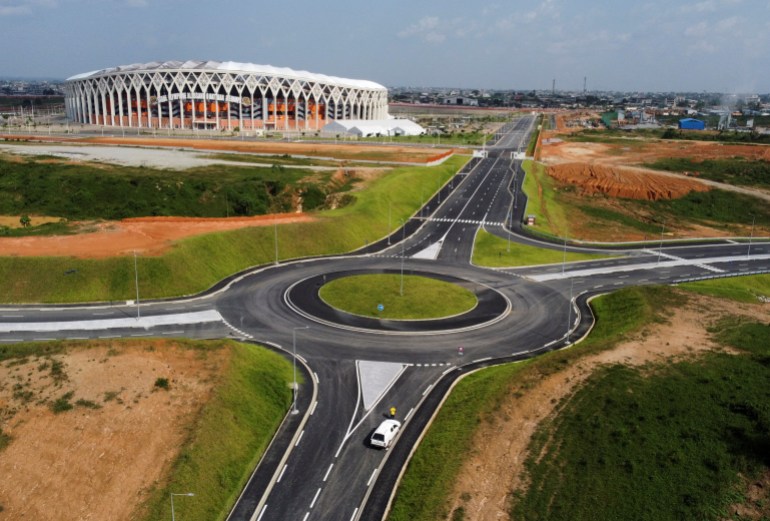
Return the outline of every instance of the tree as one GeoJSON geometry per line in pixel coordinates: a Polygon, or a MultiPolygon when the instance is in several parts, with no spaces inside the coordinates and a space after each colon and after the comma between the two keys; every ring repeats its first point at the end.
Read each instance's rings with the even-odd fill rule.
{"type": "Polygon", "coordinates": [[[20,223],[22,227],[27,228],[31,225],[31,218],[27,215],[25,214],[20,217],[20,223]]]}

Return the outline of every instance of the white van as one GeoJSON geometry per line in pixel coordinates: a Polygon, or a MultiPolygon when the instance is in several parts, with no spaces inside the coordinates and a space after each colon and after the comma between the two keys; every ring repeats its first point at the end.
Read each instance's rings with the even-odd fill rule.
{"type": "Polygon", "coordinates": [[[373,447],[379,447],[387,449],[390,447],[399,431],[401,423],[392,419],[388,419],[383,421],[371,436],[370,443],[373,447]]]}

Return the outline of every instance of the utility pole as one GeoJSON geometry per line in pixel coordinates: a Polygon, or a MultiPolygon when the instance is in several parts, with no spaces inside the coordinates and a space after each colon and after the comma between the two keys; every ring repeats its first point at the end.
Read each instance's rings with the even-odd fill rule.
{"type": "Polygon", "coordinates": [[[275,265],[278,265],[279,261],[278,254],[278,241],[277,226],[277,222],[278,221],[274,222],[274,236],[275,258],[275,265]]]}
{"type": "Polygon", "coordinates": [[[141,319],[140,318],[140,306],[139,293],[138,278],[138,274],[137,259],[136,250],[133,251],[134,255],[135,278],[136,300],[137,320],[141,319]]]}
{"type": "Polygon", "coordinates": [[[569,343],[570,336],[571,322],[572,303],[574,287],[574,279],[571,279],[570,293],[570,297],[568,303],[568,313],[567,330],[566,334],[567,338],[567,343],[569,343]]]}
{"type": "Polygon", "coordinates": [[[747,255],[747,259],[751,258],[750,257],[751,247],[753,239],[753,235],[755,224],[755,216],[753,216],[752,223],[752,225],[750,239],[748,247],[747,255]]]}

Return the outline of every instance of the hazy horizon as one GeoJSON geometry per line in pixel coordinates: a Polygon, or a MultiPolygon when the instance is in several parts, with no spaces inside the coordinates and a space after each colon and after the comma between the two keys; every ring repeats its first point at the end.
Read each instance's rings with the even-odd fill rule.
{"type": "Polygon", "coordinates": [[[291,5],[257,5],[239,0],[211,4],[200,0],[101,0],[98,5],[84,0],[0,0],[0,37],[6,44],[0,77],[62,79],[81,73],[131,63],[192,59],[248,62],[378,82],[390,86],[426,86],[452,88],[550,90],[554,78],[559,91],[581,91],[586,76],[588,91],[758,93],[770,92],[770,75],[766,57],[770,42],[770,0],[703,0],[674,3],[657,0],[631,4],[601,0],[586,0],[579,4],[565,0],[490,2],[477,6],[455,0],[409,3],[402,0],[372,5],[346,0],[323,5],[300,0],[291,5]]]}

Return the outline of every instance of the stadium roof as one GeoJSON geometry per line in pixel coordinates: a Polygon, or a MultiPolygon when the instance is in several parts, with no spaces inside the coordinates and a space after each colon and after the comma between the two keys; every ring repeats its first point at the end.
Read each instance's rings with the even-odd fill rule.
{"type": "Polygon", "coordinates": [[[302,71],[298,71],[288,68],[253,64],[249,63],[190,60],[191,61],[174,61],[139,63],[103,69],[80,74],[70,77],[66,81],[85,79],[90,77],[122,72],[145,71],[180,70],[201,71],[215,71],[258,74],[286,77],[295,79],[340,85],[354,88],[375,89],[386,89],[374,81],[349,79],[302,71]]]}

